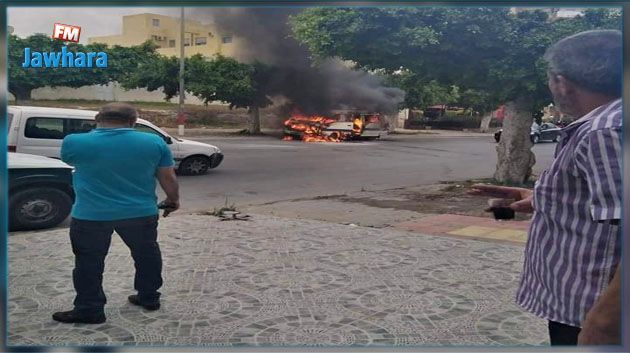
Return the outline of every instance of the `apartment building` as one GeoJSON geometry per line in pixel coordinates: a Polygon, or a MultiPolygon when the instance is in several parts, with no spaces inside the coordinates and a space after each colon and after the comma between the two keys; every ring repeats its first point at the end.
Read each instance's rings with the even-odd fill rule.
{"type": "MultiPolygon", "coordinates": [[[[161,54],[167,56],[179,56],[180,50],[180,18],[148,13],[123,16],[123,23],[122,34],[106,36],[91,37],[88,39],[89,43],[103,43],[111,46],[115,45],[126,46],[138,45],[148,40],[154,41],[159,47],[157,51],[161,54]]],[[[193,20],[185,20],[185,36],[184,43],[185,57],[200,54],[210,57],[216,54],[221,54],[227,56],[235,56],[237,41],[230,33],[221,33],[216,27],[193,20]]]]}

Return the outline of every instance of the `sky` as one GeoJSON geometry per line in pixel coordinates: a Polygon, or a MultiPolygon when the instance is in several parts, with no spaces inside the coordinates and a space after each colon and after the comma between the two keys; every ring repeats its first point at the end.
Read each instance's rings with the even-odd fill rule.
{"type": "MultiPolygon", "coordinates": [[[[25,37],[37,33],[52,35],[53,23],[60,23],[78,26],[82,27],[80,42],[87,43],[89,37],[120,34],[122,30],[122,16],[143,13],[153,13],[178,17],[180,13],[180,8],[176,7],[71,7],[64,8],[54,7],[8,7],[7,12],[8,25],[14,27],[14,33],[20,37],[25,37]]],[[[209,22],[202,19],[195,18],[204,22],[209,22]]]]}
{"type": "MultiPolygon", "coordinates": [[[[63,8],[57,7],[9,7],[7,13],[8,25],[14,27],[14,33],[20,37],[25,37],[37,33],[51,34],[54,22],[72,25],[80,26],[82,30],[80,42],[86,44],[89,37],[120,34],[122,30],[122,16],[143,13],[153,13],[178,17],[180,7],[67,7],[63,8]]],[[[210,19],[197,18],[192,12],[189,18],[198,20],[206,24],[210,19]]]]}

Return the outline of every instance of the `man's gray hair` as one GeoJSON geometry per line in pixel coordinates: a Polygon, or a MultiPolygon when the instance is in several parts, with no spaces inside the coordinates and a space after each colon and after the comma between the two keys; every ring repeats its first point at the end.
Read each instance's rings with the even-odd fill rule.
{"type": "Polygon", "coordinates": [[[128,103],[118,102],[110,103],[105,105],[101,108],[96,116],[96,120],[103,120],[125,122],[129,122],[133,121],[137,119],[137,112],[134,106],[128,103]]]}
{"type": "Polygon", "coordinates": [[[619,97],[622,91],[623,66],[622,59],[622,32],[617,30],[593,30],[583,32],[564,38],[550,47],[543,57],[548,62],[548,71],[553,75],[561,75],[583,88],[593,92],[619,97]]]}

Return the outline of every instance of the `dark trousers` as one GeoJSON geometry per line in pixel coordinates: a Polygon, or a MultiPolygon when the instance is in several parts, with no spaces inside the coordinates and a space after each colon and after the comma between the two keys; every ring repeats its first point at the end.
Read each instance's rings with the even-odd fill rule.
{"type": "Polygon", "coordinates": [[[569,346],[576,346],[581,328],[568,325],[552,321],[549,321],[548,325],[550,338],[550,342],[552,346],[562,345],[569,346]]]}
{"type": "Polygon", "coordinates": [[[162,286],[161,272],[162,268],[161,254],[157,240],[158,215],[153,216],[111,221],[92,221],[72,219],[70,229],[70,236],[73,252],[75,256],[75,267],[73,271],[73,281],[76,294],[74,302],[75,310],[87,313],[102,313],[107,300],[103,290],[102,283],[105,260],[110,246],[112,234],[115,230],[130,249],[136,269],[134,287],[138,292],[138,298],[141,302],[150,303],[158,301],[160,294],[157,290],[162,286]]]}

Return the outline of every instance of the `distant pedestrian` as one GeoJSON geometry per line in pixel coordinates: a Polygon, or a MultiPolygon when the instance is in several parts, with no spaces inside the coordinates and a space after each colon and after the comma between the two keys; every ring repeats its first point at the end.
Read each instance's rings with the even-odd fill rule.
{"type": "Polygon", "coordinates": [[[156,177],[167,196],[164,203],[168,205],[168,211],[175,211],[179,206],[178,184],[175,175],[173,158],[165,141],[156,135],[137,131],[133,128],[138,117],[134,107],[125,103],[112,103],[104,106],[96,116],[97,128],[88,133],[68,135],[63,141],[61,153],[62,160],[75,167],[74,178],[74,187],[76,198],[72,211],[70,238],[75,259],[75,267],[73,271],[73,282],[76,293],[73,310],[53,313],[53,320],[66,323],[105,323],[104,307],[106,300],[102,285],[105,258],[108,252],[114,229],[130,249],[136,268],[134,286],[138,294],[129,296],[129,301],[148,310],[157,310],[160,306],[160,296],[162,261],[157,239],[158,212],[156,193],[156,177]]]}
{"type": "Polygon", "coordinates": [[[541,174],[533,190],[476,184],[470,194],[515,199],[511,207],[518,212],[534,212],[526,247],[523,273],[517,295],[517,303],[530,312],[549,321],[549,332],[552,345],[597,344],[620,344],[620,331],[621,231],[619,226],[622,208],[622,101],[622,36],[620,31],[602,30],[583,32],[563,39],[548,49],[545,58],[548,63],[549,86],[557,107],[561,112],[579,118],[563,129],[551,166],[541,174]]]}

